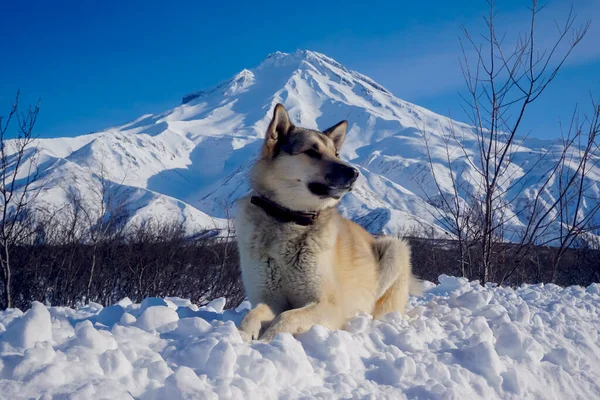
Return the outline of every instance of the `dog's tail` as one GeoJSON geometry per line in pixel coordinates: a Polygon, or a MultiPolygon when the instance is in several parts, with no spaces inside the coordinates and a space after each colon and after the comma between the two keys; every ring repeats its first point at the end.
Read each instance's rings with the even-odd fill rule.
{"type": "Polygon", "coordinates": [[[378,297],[382,296],[400,275],[404,276],[408,275],[408,290],[409,294],[416,296],[422,295],[424,289],[422,281],[415,276],[412,272],[411,259],[411,248],[407,241],[392,237],[380,237],[374,241],[373,248],[379,263],[380,280],[378,292],[378,297]]]}
{"type": "Polygon", "coordinates": [[[424,292],[424,288],[423,281],[411,273],[409,279],[409,293],[414,296],[422,296],[424,292]]]}

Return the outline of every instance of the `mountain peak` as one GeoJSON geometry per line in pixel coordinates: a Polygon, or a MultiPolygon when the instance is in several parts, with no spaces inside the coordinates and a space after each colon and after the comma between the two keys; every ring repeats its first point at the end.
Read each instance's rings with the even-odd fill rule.
{"type": "Polygon", "coordinates": [[[314,51],[303,49],[298,49],[293,53],[289,53],[278,51],[271,53],[267,56],[263,62],[269,60],[294,59],[303,59],[320,58],[327,57],[320,53],[314,51]]]}
{"type": "Polygon", "coordinates": [[[349,69],[334,59],[324,54],[315,51],[299,49],[292,53],[286,53],[277,51],[268,55],[266,59],[260,64],[259,68],[263,68],[269,66],[284,66],[296,63],[301,67],[303,62],[319,70],[325,69],[330,71],[342,79],[341,75],[345,74],[349,75],[349,80],[355,79],[367,84],[375,89],[388,95],[392,94],[381,85],[368,77],[355,71],[349,69]]]}
{"type": "MultiPolygon", "coordinates": [[[[311,50],[299,49],[292,53],[278,51],[271,53],[255,68],[251,70],[244,69],[232,78],[219,84],[211,89],[192,92],[183,97],[181,104],[185,104],[197,98],[219,91],[226,95],[234,95],[244,91],[254,83],[255,73],[272,74],[272,68],[293,74],[296,70],[311,70],[320,75],[326,75],[339,82],[344,82],[351,85],[357,81],[370,87],[366,91],[374,90],[389,96],[393,95],[381,85],[370,78],[355,71],[349,69],[334,59],[324,54],[311,50]]],[[[273,76],[282,74],[279,72],[273,76]]]]}
{"type": "Polygon", "coordinates": [[[288,53],[277,51],[269,54],[258,67],[260,69],[273,66],[277,67],[282,66],[287,66],[296,64],[300,65],[304,62],[317,62],[329,59],[327,56],[310,50],[297,49],[294,53],[288,53]]]}

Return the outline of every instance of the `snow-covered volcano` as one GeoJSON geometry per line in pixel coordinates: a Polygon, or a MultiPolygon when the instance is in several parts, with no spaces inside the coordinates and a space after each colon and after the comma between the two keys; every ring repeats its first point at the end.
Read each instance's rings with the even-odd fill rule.
{"type": "MultiPolygon", "coordinates": [[[[448,174],[446,155],[441,133],[451,126],[466,136],[463,145],[467,149],[476,147],[471,126],[454,121],[398,98],[370,78],[348,69],[325,55],[310,51],[298,51],[292,54],[277,52],[270,55],[256,68],[242,71],[231,79],[211,89],[192,93],[183,97],[182,104],[161,114],[143,116],[127,124],[91,134],[76,137],[39,140],[42,174],[47,184],[39,200],[47,206],[60,206],[74,190],[86,198],[97,192],[99,171],[127,194],[127,207],[130,223],[151,217],[184,222],[190,230],[217,224],[230,213],[233,201],[247,191],[247,171],[260,145],[275,104],[281,102],[286,106],[293,122],[301,126],[324,129],[344,119],[349,121],[349,131],[341,156],[358,166],[361,172],[357,188],[342,201],[341,210],[347,216],[357,220],[372,232],[392,232],[400,229],[435,226],[435,210],[425,199],[437,193],[431,177],[421,132],[431,135],[432,155],[440,177],[448,174]]],[[[527,142],[515,159],[515,178],[525,163],[533,162],[553,144],[539,140],[527,142]]],[[[462,173],[462,179],[468,179],[471,166],[458,156],[453,162],[462,173]]],[[[516,187],[522,197],[534,192],[537,179],[529,179],[526,187],[516,187]]],[[[598,183],[592,183],[589,190],[599,193],[598,183]]],[[[520,225],[519,218],[513,218],[511,224],[520,225]]]]}

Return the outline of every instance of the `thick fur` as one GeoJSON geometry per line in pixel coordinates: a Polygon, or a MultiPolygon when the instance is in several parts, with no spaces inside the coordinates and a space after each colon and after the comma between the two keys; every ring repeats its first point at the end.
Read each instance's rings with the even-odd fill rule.
{"type": "Polygon", "coordinates": [[[411,274],[410,251],[407,242],[391,237],[375,238],[358,225],[340,216],[335,207],[346,191],[343,180],[330,171],[350,168],[336,156],[344,139],[347,123],[343,121],[323,133],[295,127],[291,124],[283,106],[277,105],[259,158],[252,171],[251,194],[238,200],[236,228],[243,281],[248,298],[254,307],[241,322],[239,328],[245,339],[272,340],[277,333],[286,332],[294,334],[306,331],[317,323],[331,329],[341,329],[348,319],[361,312],[371,313],[376,319],[389,312],[405,312],[409,293],[420,294],[420,281],[411,274]],[[279,222],[250,202],[251,195],[261,195],[295,211],[320,211],[320,216],[313,225],[307,226],[279,222]],[[307,188],[311,182],[324,182],[333,188],[330,195],[317,196],[307,188]],[[306,154],[306,148],[314,152],[306,154]]]}

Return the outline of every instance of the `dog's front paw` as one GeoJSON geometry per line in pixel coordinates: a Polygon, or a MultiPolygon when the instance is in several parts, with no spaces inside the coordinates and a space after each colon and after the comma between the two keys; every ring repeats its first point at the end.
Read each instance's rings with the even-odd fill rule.
{"type": "Polygon", "coordinates": [[[244,331],[238,329],[240,336],[244,342],[249,342],[253,339],[252,338],[249,334],[244,331]]]}
{"type": "Polygon", "coordinates": [[[259,340],[264,343],[268,343],[272,341],[277,333],[279,333],[279,331],[277,331],[274,329],[268,329],[260,336],[259,340]]]}
{"type": "Polygon", "coordinates": [[[238,329],[243,340],[247,342],[258,339],[260,334],[261,325],[260,321],[254,318],[249,314],[242,320],[238,329]]]}
{"type": "Polygon", "coordinates": [[[286,332],[291,334],[296,333],[294,327],[290,323],[290,319],[285,315],[280,315],[264,332],[260,337],[259,340],[266,343],[272,341],[278,333],[282,333],[286,332]]]}

